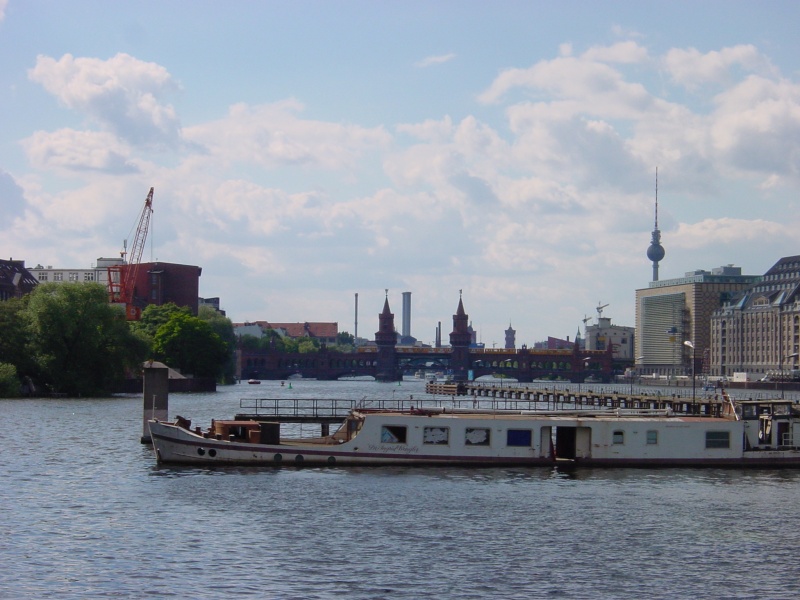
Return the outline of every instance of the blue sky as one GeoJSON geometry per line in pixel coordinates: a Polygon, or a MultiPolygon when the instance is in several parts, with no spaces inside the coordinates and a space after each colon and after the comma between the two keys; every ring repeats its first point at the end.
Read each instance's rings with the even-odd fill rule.
{"type": "Polygon", "coordinates": [[[401,292],[412,291],[412,335],[430,343],[438,321],[447,335],[460,293],[481,342],[500,345],[509,323],[517,330],[517,345],[555,336],[572,338],[600,302],[615,324],[634,325],[634,293],[652,278],[646,255],[653,223],[655,168],[659,169],[659,223],[666,255],[661,264],[661,279],[734,263],[747,274],[761,274],[782,256],[800,254],[797,238],[800,182],[800,2],[203,2],[0,1],[0,255],[63,268],[91,266],[98,257],[117,255],[137,218],[149,187],[155,187],[155,214],[144,258],[202,266],[201,296],[218,296],[232,320],[339,321],[340,330],[354,331],[354,294],[359,293],[359,335],[373,336],[386,288],[400,328],[401,292]]]}

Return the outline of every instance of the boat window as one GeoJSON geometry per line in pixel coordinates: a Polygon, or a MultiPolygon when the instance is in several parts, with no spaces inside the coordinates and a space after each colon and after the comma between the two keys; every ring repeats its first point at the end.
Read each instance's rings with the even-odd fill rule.
{"type": "Polygon", "coordinates": [[[730,431],[706,431],[706,441],[705,448],[730,448],[730,431]]]}
{"type": "Polygon", "coordinates": [[[774,404],[773,407],[773,415],[787,415],[791,414],[791,409],[790,405],[786,404],[774,404]]]}
{"type": "Polygon", "coordinates": [[[486,446],[490,445],[490,429],[486,428],[466,428],[465,437],[465,445],[479,445],[486,446]]]}
{"type": "Polygon", "coordinates": [[[757,409],[757,405],[748,404],[744,404],[746,405],[742,405],[743,410],[742,411],[742,419],[754,419],[758,417],[757,409]]]}
{"type": "Polygon", "coordinates": [[[624,444],[624,432],[621,430],[617,430],[613,432],[612,437],[612,443],[616,445],[619,445],[624,444]]]}
{"type": "Polygon", "coordinates": [[[449,427],[424,427],[423,432],[423,444],[447,445],[449,441],[449,427]]]}
{"type": "Polygon", "coordinates": [[[528,447],[532,446],[532,430],[526,429],[509,429],[507,432],[507,446],[512,447],[528,447]]]}
{"type": "Polygon", "coordinates": [[[646,443],[649,445],[653,445],[658,444],[658,431],[656,430],[648,430],[647,433],[646,443]]]}
{"type": "Polygon", "coordinates": [[[406,443],[406,436],[407,428],[404,426],[383,425],[381,431],[381,443],[406,443]]]}

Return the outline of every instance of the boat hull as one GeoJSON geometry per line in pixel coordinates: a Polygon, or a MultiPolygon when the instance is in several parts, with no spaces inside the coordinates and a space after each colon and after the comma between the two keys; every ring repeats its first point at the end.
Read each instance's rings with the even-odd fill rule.
{"type": "Polygon", "coordinates": [[[170,423],[150,421],[150,432],[158,462],[163,464],[280,466],[285,465],[303,466],[308,465],[452,465],[475,466],[542,466],[555,464],[552,457],[486,455],[482,456],[433,454],[408,451],[392,445],[383,445],[377,448],[362,448],[352,443],[342,444],[265,444],[209,439],[170,423]]]}
{"type": "Polygon", "coordinates": [[[707,447],[707,439],[741,440],[744,432],[742,422],[708,419],[613,419],[557,418],[487,419],[477,416],[467,420],[444,416],[388,415],[369,416],[360,431],[349,439],[338,439],[332,436],[311,441],[281,440],[277,443],[261,443],[240,439],[222,439],[192,431],[178,424],[150,421],[150,431],[158,462],[163,464],[276,466],[285,465],[406,465],[616,467],[754,467],[759,468],[800,467],[800,449],[753,449],[746,451],[732,443],[723,448],[707,447]],[[457,438],[465,432],[475,433],[484,430],[493,443],[482,446],[458,445],[457,438]],[[509,447],[502,443],[510,431],[526,431],[524,427],[530,428],[530,443],[524,447],[509,447]],[[405,427],[410,431],[408,440],[388,441],[380,437],[388,429],[405,427]],[[447,430],[447,440],[435,439],[447,430]]]}

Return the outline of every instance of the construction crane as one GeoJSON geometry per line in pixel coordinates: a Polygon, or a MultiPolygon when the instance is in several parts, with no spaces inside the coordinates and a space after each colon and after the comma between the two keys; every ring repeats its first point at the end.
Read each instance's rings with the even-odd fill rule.
{"type": "Polygon", "coordinates": [[[108,283],[109,299],[111,303],[123,305],[125,309],[126,319],[130,321],[139,320],[141,316],[142,308],[134,302],[134,290],[143,251],[149,227],[150,219],[153,211],[152,207],[154,188],[151,187],[145,201],[139,220],[138,225],[127,264],[125,261],[127,252],[126,241],[120,254],[123,260],[122,264],[108,267],[108,283]]]}
{"type": "Polygon", "coordinates": [[[596,309],[598,314],[598,321],[602,316],[603,309],[609,306],[609,304],[601,304],[599,301],[596,309]]]}

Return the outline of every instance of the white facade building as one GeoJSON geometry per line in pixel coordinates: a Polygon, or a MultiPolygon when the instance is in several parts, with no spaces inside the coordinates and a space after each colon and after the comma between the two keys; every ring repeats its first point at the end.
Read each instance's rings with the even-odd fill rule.
{"type": "Polygon", "coordinates": [[[585,350],[606,350],[611,343],[614,359],[625,360],[633,360],[635,343],[635,328],[631,327],[612,325],[609,317],[599,317],[597,325],[586,326],[585,337],[585,350]]]}
{"type": "Polygon", "coordinates": [[[50,266],[45,267],[39,264],[32,268],[27,269],[41,283],[46,283],[53,282],[57,283],[70,282],[95,282],[107,287],[108,283],[108,267],[124,264],[123,258],[98,258],[96,265],[87,269],[75,268],[54,268],[50,266]]]}

